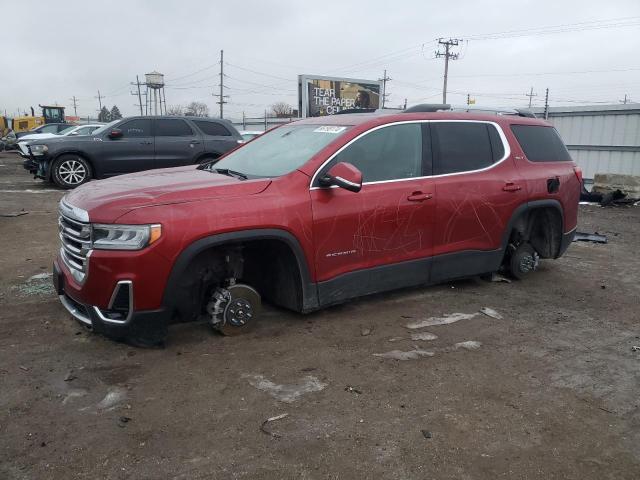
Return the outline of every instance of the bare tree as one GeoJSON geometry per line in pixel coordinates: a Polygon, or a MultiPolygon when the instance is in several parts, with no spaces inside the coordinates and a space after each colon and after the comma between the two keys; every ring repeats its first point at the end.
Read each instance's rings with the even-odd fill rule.
{"type": "Polygon", "coordinates": [[[184,107],[181,105],[170,105],[167,109],[167,115],[172,116],[183,116],[184,114],[184,107]]]}
{"type": "Polygon", "coordinates": [[[293,109],[290,105],[285,102],[277,102],[271,105],[271,113],[277,117],[289,117],[293,114],[293,109]]]}
{"type": "Polygon", "coordinates": [[[184,114],[188,116],[207,117],[209,116],[209,109],[207,105],[202,102],[195,102],[195,101],[188,104],[185,109],[184,114]]]}

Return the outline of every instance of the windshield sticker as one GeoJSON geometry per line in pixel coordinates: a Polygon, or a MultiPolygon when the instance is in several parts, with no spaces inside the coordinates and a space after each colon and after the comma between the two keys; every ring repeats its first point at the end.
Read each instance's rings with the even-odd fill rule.
{"type": "Polygon", "coordinates": [[[312,132],[319,133],[331,133],[336,134],[341,132],[345,130],[347,128],[343,126],[322,126],[317,128],[312,132]]]}

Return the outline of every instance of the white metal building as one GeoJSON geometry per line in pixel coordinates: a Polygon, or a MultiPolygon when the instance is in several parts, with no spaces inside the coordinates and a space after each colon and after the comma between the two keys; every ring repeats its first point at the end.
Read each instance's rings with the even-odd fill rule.
{"type": "MultiPolygon", "coordinates": [[[[613,173],[631,175],[640,175],[640,104],[619,104],[615,105],[563,107],[550,107],[547,119],[556,127],[570,151],[572,157],[582,169],[584,178],[593,179],[595,173],[613,173]]],[[[533,111],[540,117],[544,114],[542,109],[537,108],[533,111]]]]}

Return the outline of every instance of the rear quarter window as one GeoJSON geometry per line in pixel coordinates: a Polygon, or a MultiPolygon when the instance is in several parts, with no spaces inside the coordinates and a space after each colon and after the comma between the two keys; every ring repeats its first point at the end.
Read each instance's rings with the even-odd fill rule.
{"type": "Polygon", "coordinates": [[[523,150],[528,160],[538,162],[571,161],[571,157],[567,149],[555,128],[549,126],[533,125],[511,125],[511,129],[523,150]]]}
{"type": "Polygon", "coordinates": [[[205,135],[216,136],[232,136],[232,133],[224,126],[216,122],[206,121],[193,121],[196,125],[205,135]]]}

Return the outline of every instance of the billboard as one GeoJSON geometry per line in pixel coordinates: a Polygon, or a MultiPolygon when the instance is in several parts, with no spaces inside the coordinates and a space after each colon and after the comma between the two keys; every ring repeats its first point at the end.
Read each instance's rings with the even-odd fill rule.
{"type": "Polygon", "coordinates": [[[377,81],[335,77],[307,75],[299,75],[298,83],[299,110],[302,118],[332,115],[345,110],[378,109],[380,103],[381,81],[377,81]]]}

